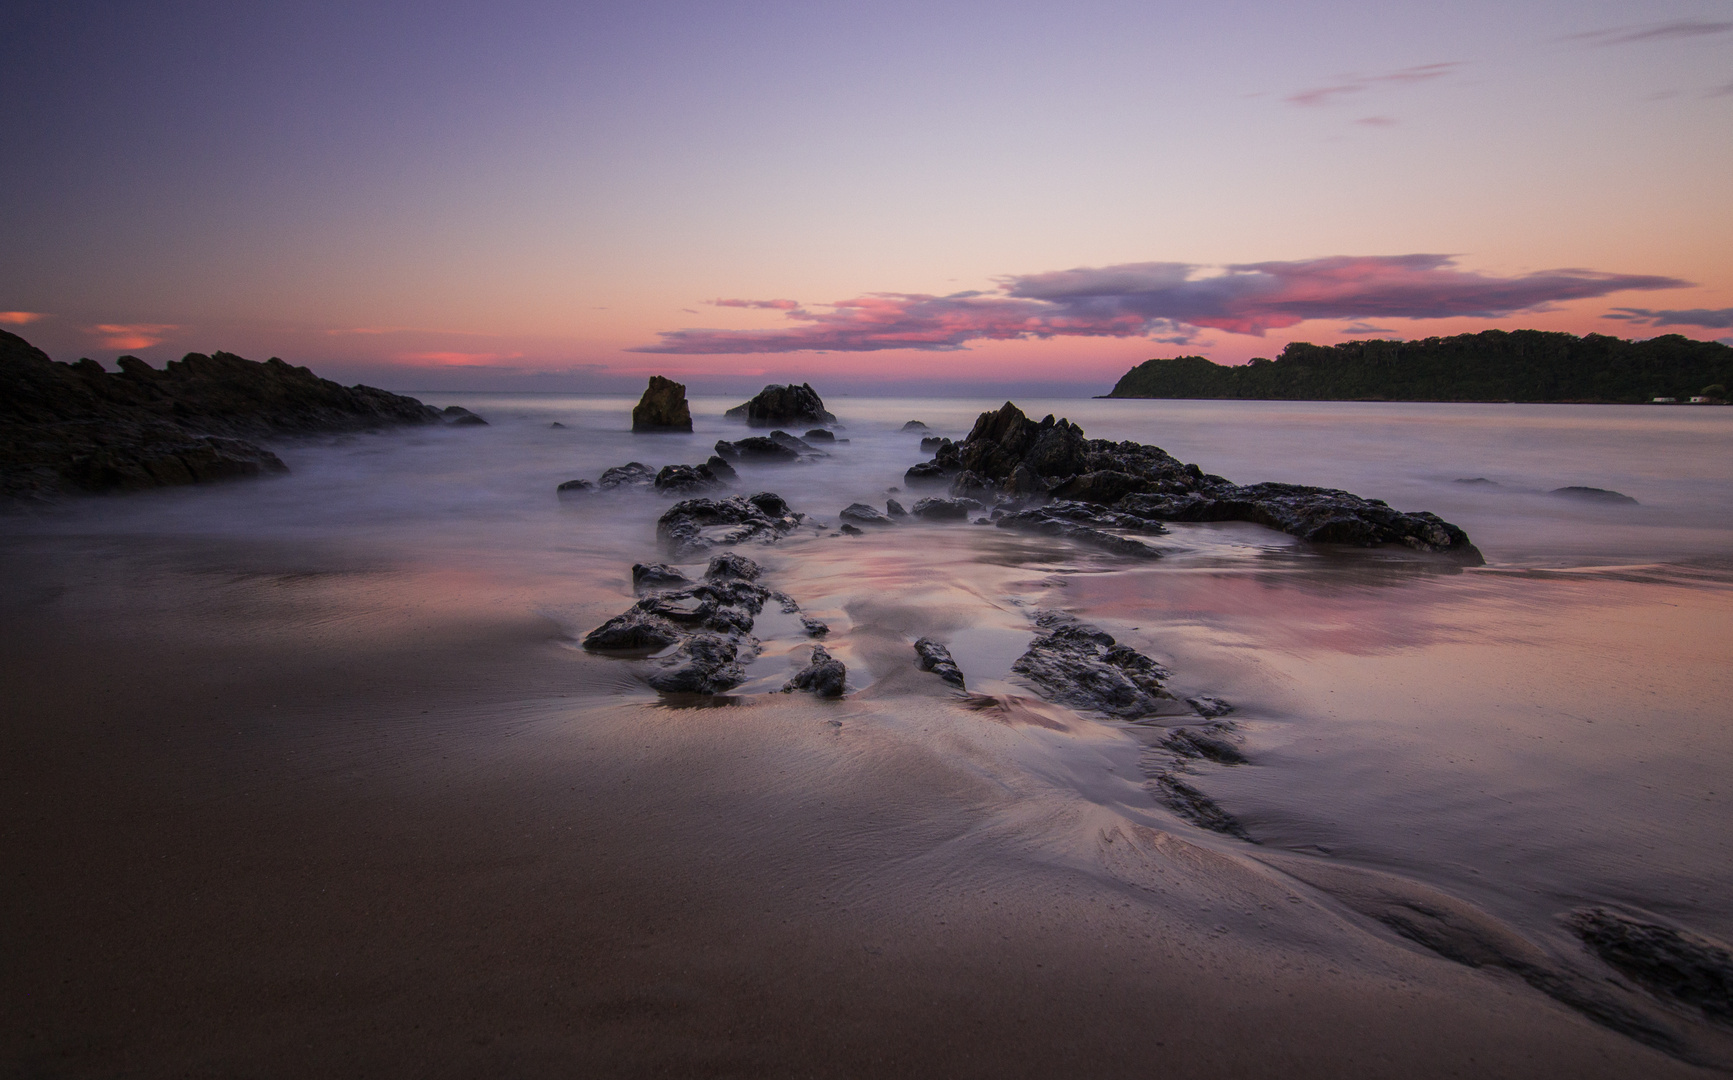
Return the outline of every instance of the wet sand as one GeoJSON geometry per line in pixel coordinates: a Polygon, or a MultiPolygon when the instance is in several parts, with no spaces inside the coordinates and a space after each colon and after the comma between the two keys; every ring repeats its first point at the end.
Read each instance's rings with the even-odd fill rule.
{"type": "MultiPolygon", "coordinates": [[[[210,541],[58,539],[8,542],[0,568],[0,685],[7,703],[0,755],[2,1073],[21,1076],[931,1075],[936,1076],[1707,1076],[1585,1018],[1503,971],[1455,964],[1399,938],[1331,896],[1176,823],[1144,795],[1135,744],[1114,731],[1052,729],[971,711],[929,684],[889,674],[840,704],[771,694],[734,707],[675,709],[656,704],[615,662],[573,650],[570,627],[621,606],[621,596],[581,577],[553,600],[503,570],[371,558],[357,549],[210,541]]],[[[865,671],[908,616],[854,605],[850,662],[865,671]]],[[[816,564],[800,584],[818,594],[827,568],[816,564]]]]}

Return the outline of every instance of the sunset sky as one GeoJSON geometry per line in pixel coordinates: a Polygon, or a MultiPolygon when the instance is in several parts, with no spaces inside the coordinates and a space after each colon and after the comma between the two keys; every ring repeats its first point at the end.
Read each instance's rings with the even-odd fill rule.
{"type": "Polygon", "coordinates": [[[790,379],[850,392],[945,392],[1025,386],[1098,393],[1143,358],[1197,353],[1226,363],[1277,354],[1286,341],[1428,336],[1496,326],[1733,340],[1733,1],[1457,3],[673,3],[207,3],[11,0],[0,17],[0,323],[62,360],[134,353],[157,365],[191,350],[279,356],[334,378],[399,388],[632,390],[655,372],[719,393],[790,379]]]}

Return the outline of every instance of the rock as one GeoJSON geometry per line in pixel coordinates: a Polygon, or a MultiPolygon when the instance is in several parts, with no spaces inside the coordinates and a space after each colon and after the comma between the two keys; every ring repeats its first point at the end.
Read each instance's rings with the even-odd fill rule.
{"type": "Polygon", "coordinates": [[[894,499],[887,499],[886,508],[886,514],[893,519],[907,517],[908,513],[898,501],[894,499]]]}
{"type": "Polygon", "coordinates": [[[597,482],[601,489],[612,489],[623,486],[651,486],[657,477],[657,472],[644,464],[634,461],[622,466],[611,467],[603,472],[597,482]]]}
{"type": "Polygon", "coordinates": [[[670,465],[664,467],[656,476],[653,483],[657,491],[670,494],[692,494],[703,491],[717,489],[725,486],[707,465],[690,466],[684,465],[670,465]]]}
{"type": "Polygon", "coordinates": [[[924,462],[910,467],[904,474],[905,483],[912,487],[919,486],[935,486],[945,484],[952,473],[936,462],[924,462]]]}
{"type": "Polygon", "coordinates": [[[769,427],[798,423],[815,424],[836,422],[836,417],[824,409],[822,399],[807,383],[797,386],[791,384],[783,386],[769,385],[749,401],[726,412],[726,417],[745,420],[752,427],[769,427]]]}
{"type": "Polygon", "coordinates": [[[16,334],[0,332],[0,498],[41,499],[86,491],[118,491],[259,476],[287,471],[280,458],[251,439],[438,422],[443,414],[417,400],[364,386],[344,387],[275,358],[259,364],[228,353],[190,354],[158,371],[135,357],[121,357],[117,374],[88,359],[72,365],[56,363],[16,334]]]}
{"type": "Polygon", "coordinates": [[[827,452],[820,450],[803,440],[787,432],[778,429],[770,432],[768,438],[787,449],[792,450],[799,456],[804,458],[829,456],[827,452]]]}
{"type": "Polygon", "coordinates": [[[1381,501],[1364,499],[1343,491],[1277,483],[1264,483],[1240,487],[1224,482],[1212,483],[1206,479],[1198,490],[1181,494],[1141,494],[1126,496],[1117,507],[1139,517],[1164,521],[1248,521],[1274,528],[1312,542],[1370,547],[1396,542],[1421,551],[1463,553],[1477,559],[1479,555],[1461,529],[1427,512],[1405,513],[1394,510],[1381,501]]]}
{"type": "Polygon", "coordinates": [[[839,519],[859,525],[887,526],[896,524],[895,520],[886,514],[869,505],[857,502],[851,504],[839,513],[839,519]]]}
{"type": "Polygon", "coordinates": [[[844,535],[854,537],[864,536],[864,531],[856,526],[845,523],[839,526],[839,532],[844,535]]]}
{"type": "Polygon", "coordinates": [[[688,693],[715,694],[731,688],[746,680],[744,669],[736,661],[740,649],[735,642],[718,634],[705,632],[695,634],[685,640],[673,654],[658,663],[647,677],[648,684],[664,693],[688,693]]]}
{"type": "Polygon", "coordinates": [[[675,643],[682,637],[679,631],[668,619],[633,608],[598,627],[583,639],[584,648],[592,650],[619,651],[659,650],[675,643]]]}
{"type": "Polygon", "coordinates": [[[980,509],[979,504],[968,500],[927,497],[915,502],[909,512],[916,518],[929,521],[966,521],[971,509],[980,509]]]}
{"type": "Polygon", "coordinates": [[[1632,505],[1640,505],[1636,499],[1615,491],[1591,487],[1570,486],[1551,490],[1548,494],[1560,497],[1600,503],[1632,505]]]}
{"type": "Polygon", "coordinates": [[[801,515],[789,512],[784,501],[773,493],[760,493],[749,498],[737,496],[720,500],[705,498],[688,499],[674,505],[659,518],[657,526],[658,539],[679,558],[745,542],[772,542],[799,526],[801,515]],[[765,507],[773,507],[781,513],[768,513],[765,507]]]}
{"type": "Polygon", "coordinates": [[[634,564],[631,571],[634,591],[640,594],[646,592],[690,585],[690,580],[675,567],[661,563],[653,564],[634,564]]]}
{"type": "Polygon", "coordinates": [[[1162,741],[1162,745],[1179,756],[1187,758],[1201,758],[1225,765],[1247,764],[1248,760],[1238,748],[1224,737],[1228,729],[1220,724],[1202,729],[1174,729],[1162,741]]]}
{"type": "Polygon", "coordinates": [[[938,437],[929,437],[921,438],[920,449],[924,452],[936,452],[949,440],[938,437]]]}
{"type": "Polygon", "coordinates": [[[567,426],[557,421],[548,424],[550,429],[563,429],[567,426]]]}
{"type": "Polygon", "coordinates": [[[715,445],[716,454],[725,459],[747,462],[794,462],[802,456],[799,449],[769,437],[753,436],[731,442],[720,439],[715,445]]]}
{"type": "Polygon", "coordinates": [[[828,634],[830,630],[829,626],[820,620],[810,616],[803,615],[800,620],[804,629],[809,636],[816,637],[822,637],[828,634]]]}
{"type": "Polygon", "coordinates": [[[579,478],[567,481],[558,485],[556,489],[557,496],[562,499],[579,496],[595,490],[595,485],[588,480],[579,478]]]}
{"type": "Polygon", "coordinates": [[[1483,477],[1475,477],[1473,478],[1458,478],[1453,481],[1454,483],[1471,485],[1495,486],[1501,486],[1496,481],[1483,477]]]}
{"type": "Polygon", "coordinates": [[[646,390],[632,412],[632,428],[634,432],[692,431],[693,427],[685,392],[685,386],[658,375],[652,375],[649,380],[646,390]]]}
{"type": "Polygon", "coordinates": [[[488,422],[472,412],[460,406],[452,405],[444,409],[441,414],[441,421],[451,426],[488,426],[488,422]]]}
{"type": "Polygon", "coordinates": [[[1220,807],[1215,801],[1171,774],[1163,774],[1155,780],[1163,802],[1181,817],[1202,828],[1227,835],[1252,843],[1256,842],[1236,819],[1220,807]]]}
{"type": "Polygon", "coordinates": [[[914,642],[914,649],[918,657],[918,665],[921,670],[935,673],[945,682],[961,689],[965,688],[964,676],[955,663],[947,647],[926,637],[921,637],[914,642]]]}
{"type": "Polygon", "coordinates": [[[821,428],[815,428],[807,431],[802,438],[809,442],[835,442],[837,437],[831,432],[821,428]]]}
{"type": "Polygon", "coordinates": [[[783,688],[783,692],[802,690],[811,692],[823,697],[841,697],[845,693],[846,669],[842,662],[832,657],[822,645],[814,645],[809,665],[796,674],[783,688]]]}
{"type": "Polygon", "coordinates": [[[731,580],[754,581],[761,575],[762,569],[756,562],[744,556],[731,552],[717,555],[711,559],[704,575],[705,579],[712,582],[731,580]]]}
{"type": "Polygon", "coordinates": [[[907,422],[902,426],[901,431],[906,432],[925,432],[930,430],[928,426],[922,422],[917,420],[912,420],[907,422]]]}
{"type": "Polygon", "coordinates": [[[1028,650],[1012,664],[1012,671],[1025,677],[1048,699],[1074,708],[1098,711],[1122,719],[1135,719],[1155,713],[1170,697],[1161,684],[1171,674],[1148,657],[1117,642],[1104,631],[1058,612],[1040,612],[1036,623],[1047,632],[1036,635],[1028,650]]]}
{"type": "MultiPolygon", "coordinates": [[[[1100,528],[1084,524],[1067,516],[1050,512],[1048,507],[1039,507],[1001,516],[996,523],[998,527],[1043,535],[1060,537],[1124,556],[1143,559],[1156,559],[1162,555],[1159,551],[1139,541],[1107,532],[1100,528]]],[[[1110,515],[1105,523],[1114,526],[1118,525],[1110,515]]]]}
{"type": "Polygon", "coordinates": [[[1234,706],[1219,698],[1208,696],[1199,696],[1185,699],[1199,715],[1207,719],[1213,719],[1233,711],[1234,706]]]}
{"type": "Polygon", "coordinates": [[[1683,931],[1602,908],[1575,911],[1565,919],[1578,936],[1606,963],[1650,991],[1702,1011],[1706,1018],[1723,1023],[1733,1022],[1733,953],[1724,945],[1683,931]]]}
{"type": "Polygon", "coordinates": [[[713,454],[707,460],[705,464],[715,478],[725,484],[731,483],[738,480],[738,473],[728,462],[718,455],[713,454]]]}

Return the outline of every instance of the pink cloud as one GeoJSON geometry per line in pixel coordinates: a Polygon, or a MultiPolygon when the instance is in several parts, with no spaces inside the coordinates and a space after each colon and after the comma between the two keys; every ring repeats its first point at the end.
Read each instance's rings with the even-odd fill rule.
{"type": "Polygon", "coordinates": [[[172,324],[99,324],[88,329],[105,347],[120,350],[143,349],[158,345],[167,333],[179,328],[172,324]]]}
{"type": "Polygon", "coordinates": [[[662,332],[660,343],[632,351],[677,354],[779,353],[800,351],[955,350],[972,341],[1065,337],[1125,338],[1164,335],[1163,340],[1184,344],[1201,327],[1254,336],[1314,319],[1394,319],[1491,318],[1621,291],[1681,288],[1689,283],[1674,278],[1562,269],[1503,278],[1457,269],[1451,256],[1419,254],[1398,256],[1345,256],[1296,261],[1234,264],[1200,276],[1201,267],[1178,263],[1141,263],[1006,277],[997,291],[950,294],[874,293],[825,305],[829,311],[785,310],[794,326],[748,330],[687,329],[662,332]]]}
{"type": "Polygon", "coordinates": [[[27,325],[47,317],[44,313],[17,311],[0,312],[0,325],[11,325],[20,326],[27,325]]]}
{"type": "Polygon", "coordinates": [[[797,301],[786,299],[756,300],[740,299],[717,299],[708,302],[713,306],[742,308],[765,309],[789,311],[796,310],[801,306],[797,301]]]}

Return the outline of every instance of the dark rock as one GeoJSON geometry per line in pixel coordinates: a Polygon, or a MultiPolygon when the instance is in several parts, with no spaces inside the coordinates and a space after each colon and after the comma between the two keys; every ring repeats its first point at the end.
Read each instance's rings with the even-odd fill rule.
{"type": "Polygon", "coordinates": [[[685,386],[658,375],[650,376],[647,387],[639,402],[632,410],[632,428],[633,432],[692,431],[693,427],[685,392],[685,386]]]}
{"type": "Polygon", "coordinates": [[[1560,497],[1600,503],[1632,505],[1640,505],[1636,499],[1615,491],[1591,487],[1577,486],[1570,486],[1551,490],[1549,494],[1560,497]]]}
{"type": "Polygon", "coordinates": [[[1161,521],[1248,521],[1274,528],[1313,542],[1369,547],[1396,542],[1418,550],[1433,552],[1458,551],[1478,557],[1463,530],[1427,512],[1402,513],[1377,500],[1369,500],[1338,490],[1274,483],[1237,486],[1223,482],[1182,494],[1140,494],[1127,496],[1117,504],[1120,509],[1137,516],[1161,521]]]}
{"type": "Polygon", "coordinates": [[[856,502],[841,510],[839,519],[859,525],[873,525],[877,526],[892,525],[896,523],[894,519],[869,505],[856,502]]]}
{"type": "Polygon", "coordinates": [[[802,438],[809,442],[835,442],[837,437],[831,432],[821,428],[815,428],[807,431],[802,438]]]}
{"type": "Polygon", "coordinates": [[[760,492],[747,497],[747,501],[767,515],[773,517],[786,517],[792,513],[786,502],[778,495],[768,492],[760,492]]]}
{"type": "Polygon", "coordinates": [[[950,472],[936,462],[925,462],[914,465],[905,472],[905,483],[912,487],[922,485],[932,486],[945,484],[950,472]]]}
{"type": "Polygon", "coordinates": [[[845,693],[846,669],[842,662],[832,657],[822,645],[814,645],[809,665],[796,674],[783,688],[784,693],[799,690],[809,691],[823,697],[841,697],[845,693]]]}
{"type": "Polygon", "coordinates": [[[920,670],[934,672],[945,682],[961,689],[965,688],[964,676],[955,663],[947,647],[926,637],[921,637],[914,642],[914,649],[918,656],[918,665],[920,670]]]}
{"type": "Polygon", "coordinates": [[[611,467],[603,472],[598,481],[599,487],[603,489],[611,489],[623,486],[651,486],[657,477],[657,472],[644,464],[634,461],[622,466],[611,467]]]}
{"type": "Polygon", "coordinates": [[[745,462],[784,463],[796,461],[802,456],[798,447],[790,446],[773,438],[762,436],[752,436],[731,442],[720,440],[715,444],[716,453],[725,459],[745,462]]]}
{"type": "Polygon", "coordinates": [[[1573,912],[1566,921],[1592,950],[1610,966],[1651,991],[1702,1011],[1707,1018],[1724,1023],[1733,1021],[1733,953],[1725,946],[1697,935],[1602,908],[1573,912]]]}
{"type": "Polygon", "coordinates": [[[1170,774],[1164,774],[1155,780],[1163,801],[1181,817],[1202,828],[1234,837],[1252,843],[1257,843],[1236,819],[1206,795],[1170,774]]]}
{"type": "MultiPolygon", "coordinates": [[[[1043,535],[1060,537],[1117,554],[1134,558],[1153,559],[1161,557],[1159,551],[1139,541],[1108,532],[1094,526],[1083,524],[1069,516],[1053,512],[1047,507],[1038,507],[1001,516],[997,522],[998,527],[1043,535]]],[[[1117,515],[1106,515],[1107,519],[1104,524],[1118,528],[1117,515]]]]}
{"type": "Polygon", "coordinates": [[[654,486],[657,491],[670,494],[689,494],[721,488],[723,484],[707,465],[692,466],[682,465],[667,465],[654,478],[654,486]]]}
{"type": "Polygon", "coordinates": [[[1222,699],[1210,696],[1200,696],[1184,699],[1199,715],[1207,719],[1213,719],[1233,711],[1233,706],[1222,699]]]}
{"type": "Polygon", "coordinates": [[[557,421],[548,424],[550,429],[563,429],[567,426],[557,421]]]}
{"type": "Polygon", "coordinates": [[[798,423],[815,424],[836,422],[836,417],[824,409],[822,399],[807,383],[797,386],[791,384],[783,386],[769,385],[749,401],[726,412],[726,417],[745,420],[752,427],[769,427],[798,423]]]}
{"type": "Polygon", "coordinates": [[[690,693],[715,694],[732,688],[745,680],[745,671],[736,660],[740,649],[736,642],[718,634],[703,632],[688,637],[672,655],[658,662],[646,679],[651,686],[666,693],[690,693]]]}
{"type": "Polygon", "coordinates": [[[799,456],[805,458],[830,456],[825,452],[820,450],[803,440],[785,431],[779,430],[772,430],[769,434],[768,438],[787,449],[792,450],[799,456]]]}
{"type": "Polygon", "coordinates": [[[822,637],[828,634],[830,630],[829,626],[820,620],[810,616],[803,615],[800,622],[808,635],[814,637],[822,637]]]}
{"type": "Polygon", "coordinates": [[[135,357],[121,357],[119,373],[109,373],[93,361],[60,365],[14,333],[0,332],[0,498],[44,498],[84,491],[115,491],[225,480],[287,471],[280,458],[251,439],[439,422],[442,413],[413,399],[364,386],[344,387],[275,358],[259,364],[228,353],[190,354],[158,371],[135,357]]]}
{"type": "Polygon", "coordinates": [[[583,647],[592,650],[621,651],[659,650],[680,641],[681,633],[668,619],[634,608],[603,624],[583,639],[583,647]]]}
{"type": "Polygon", "coordinates": [[[961,497],[982,500],[990,500],[994,495],[994,486],[986,480],[970,470],[964,470],[953,477],[949,493],[954,497],[961,497]]]}
{"type": "Polygon", "coordinates": [[[788,511],[784,501],[771,493],[761,493],[748,499],[737,496],[721,500],[702,498],[685,500],[673,506],[658,519],[658,539],[679,557],[706,552],[714,548],[747,542],[772,542],[797,528],[801,516],[788,511]],[[767,505],[783,512],[775,515],[765,511],[767,505]]]}
{"type": "Polygon", "coordinates": [[[1473,478],[1460,478],[1453,480],[1454,483],[1471,485],[1500,486],[1496,481],[1483,477],[1477,477],[1473,478]]]}
{"type": "Polygon", "coordinates": [[[864,531],[856,526],[845,523],[839,526],[839,532],[844,535],[848,536],[857,537],[864,535],[864,531]]]}
{"type": "Polygon", "coordinates": [[[909,512],[916,518],[929,521],[959,521],[966,520],[971,509],[979,508],[979,504],[972,504],[968,501],[944,498],[926,497],[915,502],[909,512]]]}
{"type": "Polygon", "coordinates": [[[1170,697],[1161,684],[1170,674],[1148,657],[1127,646],[1120,645],[1104,631],[1057,612],[1041,612],[1036,623],[1045,630],[1032,641],[1028,650],[1012,664],[1012,671],[1025,677],[1048,699],[1075,708],[1093,710],[1122,719],[1135,719],[1155,713],[1170,697]]]}
{"type": "Polygon", "coordinates": [[[1212,727],[1203,729],[1177,729],[1170,732],[1162,741],[1162,745],[1179,756],[1189,758],[1202,758],[1224,765],[1239,765],[1248,763],[1248,759],[1234,744],[1225,738],[1225,727],[1212,727]]]}
{"type": "Polygon", "coordinates": [[[441,414],[441,420],[449,426],[488,426],[488,422],[472,412],[460,406],[452,405],[444,409],[441,414]]]}
{"type": "Polygon", "coordinates": [[[661,563],[653,564],[634,564],[631,571],[634,591],[640,594],[649,591],[691,585],[690,580],[677,568],[661,563]]]}
{"type": "Polygon", "coordinates": [[[762,568],[752,560],[736,553],[729,552],[712,557],[704,575],[707,580],[712,582],[730,580],[754,581],[762,574],[762,568]]]}
{"type": "Polygon", "coordinates": [[[577,496],[594,491],[596,486],[590,481],[582,478],[567,481],[558,485],[556,489],[557,496],[563,499],[577,496]]]}
{"type": "Polygon", "coordinates": [[[739,480],[738,473],[728,462],[718,455],[713,454],[707,460],[705,464],[715,478],[725,484],[739,480]]]}
{"type": "Polygon", "coordinates": [[[921,438],[920,449],[924,452],[936,452],[947,440],[937,437],[930,436],[921,438]]]}
{"type": "Polygon", "coordinates": [[[902,426],[901,431],[906,432],[924,432],[930,430],[928,426],[922,422],[917,420],[912,420],[907,422],[902,426]]]}
{"type": "Polygon", "coordinates": [[[888,499],[886,505],[886,514],[892,518],[900,518],[908,516],[907,510],[895,499],[888,499]]]}

